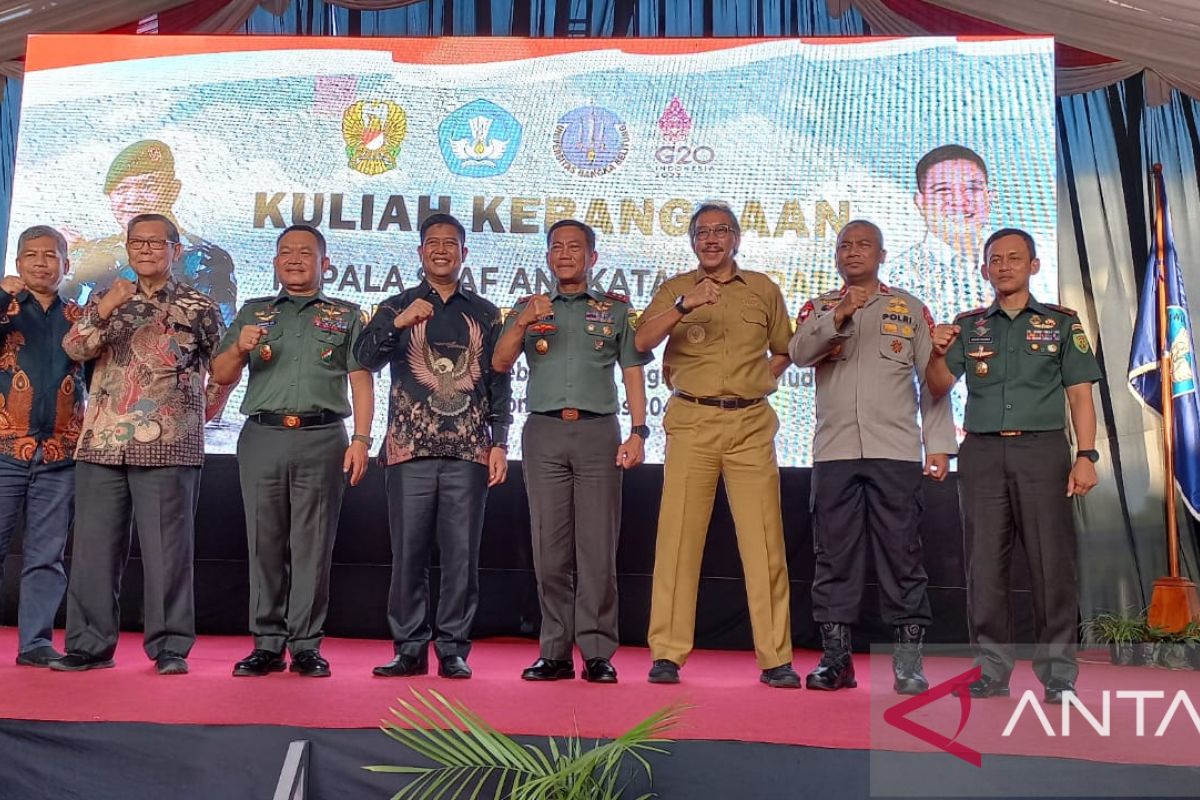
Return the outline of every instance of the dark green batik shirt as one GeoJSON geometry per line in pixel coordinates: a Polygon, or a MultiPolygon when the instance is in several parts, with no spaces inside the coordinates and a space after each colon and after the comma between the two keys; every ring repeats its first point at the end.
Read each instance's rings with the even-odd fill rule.
{"type": "Polygon", "coordinates": [[[241,408],[242,414],[275,413],[303,414],[329,411],[344,417],[351,415],[347,374],[361,368],[351,349],[361,332],[363,324],[358,306],[349,302],[330,298],[321,293],[311,296],[292,296],[282,290],[278,296],[251,299],[240,309],[220,345],[221,353],[234,346],[243,327],[254,324],[267,330],[249,357],[249,378],[241,408]]]}
{"type": "MultiPolygon", "coordinates": [[[[556,289],[550,296],[554,317],[543,322],[535,322],[526,329],[523,346],[530,372],[527,388],[527,407],[530,412],[546,412],[574,408],[600,414],[616,413],[619,408],[612,366],[618,363],[622,369],[647,364],[653,359],[653,354],[636,351],[628,299],[619,295],[591,290],[567,296],[556,289]]],[[[530,298],[522,298],[510,312],[505,323],[505,330],[512,326],[530,298]]]]}
{"type": "Polygon", "coordinates": [[[970,433],[993,433],[1003,431],[1042,431],[1063,430],[1066,425],[1065,387],[1098,381],[1102,375],[1076,312],[1061,306],[1041,303],[1031,297],[1027,306],[1011,319],[995,300],[991,306],[964,312],[955,321],[962,331],[946,354],[946,365],[956,378],[966,373],[967,397],[964,428],[970,433]]]}

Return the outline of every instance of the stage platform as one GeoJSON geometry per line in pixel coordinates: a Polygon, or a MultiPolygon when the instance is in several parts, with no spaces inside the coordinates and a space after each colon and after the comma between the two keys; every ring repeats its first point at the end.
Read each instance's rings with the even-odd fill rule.
{"type": "MultiPolygon", "coordinates": [[[[470,659],[476,676],[468,681],[375,678],[370,668],[391,658],[390,642],[331,638],[323,648],[334,669],[330,679],[310,679],[287,673],[258,678],[231,678],[231,665],[251,648],[247,637],[201,637],[191,655],[189,676],[158,676],[142,652],[139,634],[124,634],[113,669],[74,674],[14,666],[15,630],[0,629],[0,771],[0,798],[79,797],[270,798],[290,741],[302,739],[312,742],[311,797],[391,797],[403,779],[359,769],[373,763],[419,763],[375,729],[397,697],[408,697],[411,688],[437,691],[462,702],[506,733],[534,737],[578,732],[589,739],[613,737],[663,705],[689,705],[668,756],[655,759],[655,789],[663,797],[870,797],[872,771],[976,770],[881,721],[882,710],[901,701],[889,691],[890,663],[886,655],[857,656],[859,688],[832,693],[771,689],[760,684],[752,652],[699,650],[685,666],[680,686],[658,686],[644,681],[651,657],[644,649],[623,648],[613,661],[621,675],[618,686],[593,685],[580,680],[538,684],[520,681],[519,672],[537,656],[535,643],[492,639],[476,644],[470,659]],[[880,760],[882,747],[905,759],[903,766],[880,760]]],[[[1088,743],[1019,735],[987,751],[982,772],[1071,783],[1071,796],[1172,796],[1200,785],[1198,733],[1181,710],[1168,735],[1137,751],[1123,736],[1092,736],[1088,743]]],[[[1098,709],[1103,691],[1155,688],[1200,697],[1200,673],[1083,664],[1080,699],[1098,709]]],[[[1011,717],[1025,688],[1041,691],[1025,663],[1013,677],[1013,697],[973,702],[971,724],[1011,717]]],[[[970,668],[965,658],[928,658],[927,673],[935,685],[970,668]]],[[[798,650],[794,666],[803,674],[817,662],[817,652],[798,650]]],[[[1033,714],[1025,714],[1017,734],[1036,724],[1033,714]]],[[[1152,733],[1162,710],[1146,714],[1152,733]]]]}

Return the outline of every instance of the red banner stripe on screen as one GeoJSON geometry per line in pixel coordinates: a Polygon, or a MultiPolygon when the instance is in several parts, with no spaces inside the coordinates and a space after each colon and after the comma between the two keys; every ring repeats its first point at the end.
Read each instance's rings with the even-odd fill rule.
{"type": "MultiPolygon", "coordinates": [[[[591,50],[616,50],[637,55],[682,55],[717,51],[779,40],[772,38],[561,39],[532,39],[509,37],[370,38],[254,36],[117,36],[102,34],[75,35],[34,35],[28,39],[26,72],[135,59],[232,52],[266,52],[284,50],[349,50],[390,52],[395,62],[430,64],[469,64],[511,61],[591,50]]],[[[895,40],[902,37],[802,37],[797,40],[812,45],[838,45],[895,40]]],[[[1032,38],[1021,34],[956,36],[959,41],[993,41],[1032,38]]]]}

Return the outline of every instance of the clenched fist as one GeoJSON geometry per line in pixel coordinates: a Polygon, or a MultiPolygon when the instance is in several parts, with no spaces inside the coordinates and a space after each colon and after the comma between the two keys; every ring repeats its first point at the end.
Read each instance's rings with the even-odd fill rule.
{"type": "Polygon", "coordinates": [[[934,329],[931,336],[931,343],[934,354],[939,357],[944,356],[957,338],[961,330],[960,326],[951,324],[939,324],[934,329]]]}
{"type": "Polygon", "coordinates": [[[0,282],[0,289],[6,292],[10,295],[15,296],[25,290],[26,286],[25,282],[18,275],[7,275],[0,282]]]}
{"type": "Polygon", "coordinates": [[[119,278],[114,281],[111,287],[99,301],[97,306],[97,310],[101,318],[107,319],[116,309],[123,305],[137,293],[137,286],[127,279],[119,278]]]}
{"type": "Polygon", "coordinates": [[[244,325],[241,330],[237,342],[237,349],[243,354],[248,354],[258,347],[260,341],[266,332],[264,328],[254,325],[244,325]]]}
{"type": "Polygon", "coordinates": [[[523,329],[536,322],[553,317],[554,313],[551,302],[545,294],[539,294],[531,297],[518,317],[517,324],[523,329]]]}
{"type": "Polygon", "coordinates": [[[835,327],[841,327],[845,320],[852,317],[856,311],[864,307],[870,298],[867,290],[860,286],[852,285],[847,287],[847,291],[835,308],[834,313],[835,327]]]}
{"type": "Polygon", "coordinates": [[[702,306],[718,303],[720,297],[721,287],[712,280],[704,279],[683,297],[683,304],[690,312],[702,306]]]}
{"type": "Polygon", "coordinates": [[[434,314],[434,308],[429,301],[422,299],[416,299],[394,318],[394,326],[398,329],[410,328],[427,320],[434,314]]]}

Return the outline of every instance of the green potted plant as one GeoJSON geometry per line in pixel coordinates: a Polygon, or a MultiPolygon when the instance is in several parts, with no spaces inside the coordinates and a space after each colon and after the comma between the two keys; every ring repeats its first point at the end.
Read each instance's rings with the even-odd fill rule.
{"type": "MultiPolygon", "coordinates": [[[[499,731],[461,703],[450,701],[433,690],[426,696],[414,689],[415,702],[399,700],[399,708],[389,709],[397,721],[384,720],[380,727],[388,736],[433,762],[436,766],[372,765],[364,768],[371,771],[415,776],[396,793],[391,800],[435,800],[492,796],[496,800],[620,800],[640,771],[649,782],[653,775],[646,754],[668,752],[660,746],[671,741],[663,736],[677,723],[685,708],[675,705],[662,708],[611,741],[587,746],[580,737],[548,738],[546,750],[533,745],[523,745],[499,731]]],[[[654,793],[643,793],[636,800],[654,797],[654,793]]]]}
{"type": "Polygon", "coordinates": [[[1109,645],[1111,664],[1126,666],[1146,663],[1146,654],[1142,645],[1147,639],[1147,626],[1144,613],[1137,615],[1129,613],[1120,614],[1103,612],[1085,621],[1081,627],[1081,635],[1084,640],[1109,645]]]}

